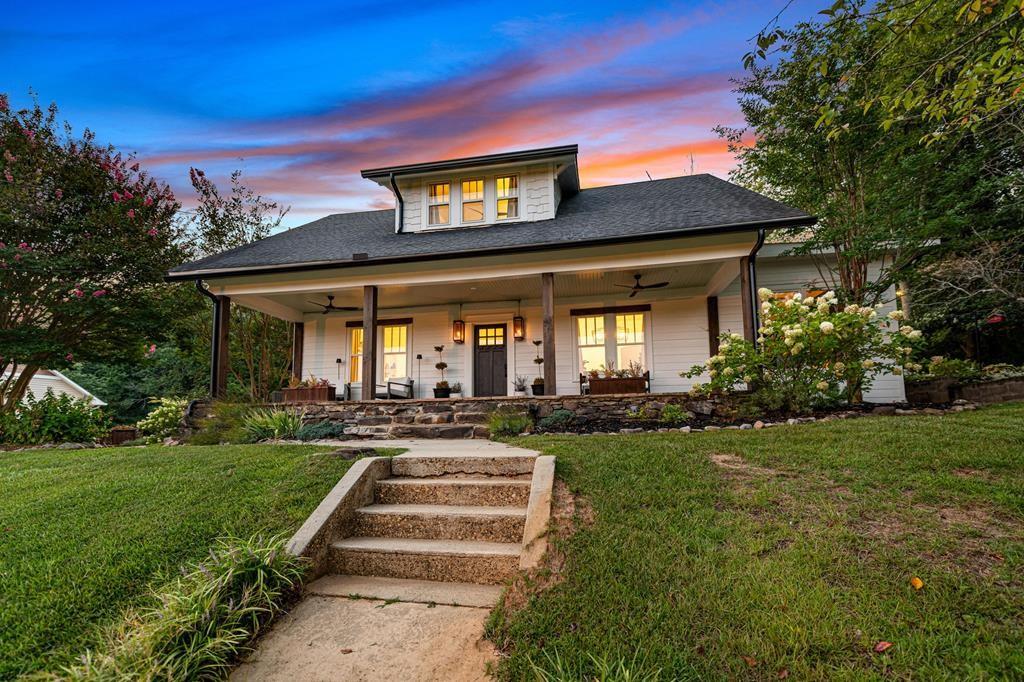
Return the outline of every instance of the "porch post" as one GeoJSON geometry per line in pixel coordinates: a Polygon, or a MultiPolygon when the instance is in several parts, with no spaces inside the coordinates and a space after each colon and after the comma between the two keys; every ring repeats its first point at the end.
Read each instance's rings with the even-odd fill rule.
{"type": "Polygon", "coordinates": [[[712,357],[717,354],[719,349],[719,340],[720,330],[718,300],[718,296],[707,296],[707,311],[709,342],[709,353],[712,357]]]}
{"type": "Polygon", "coordinates": [[[217,399],[224,398],[226,395],[229,360],[230,304],[230,298],[226,296],[218,296],[214,310],[212,347],[211,352],[211,374],[210,393],[212,398],[217,399]]]}
{"type": "Polygon", "coordinates": [[[542,273],[542,280],[543,341],[543,370],[545,394],[550,395],[557,395],[555,356],[554,307],[554,273],[542,273]]]}
{"type": "Polygon", "coordinates": [[[292,325],[293,332],[292,337],[291,362],[291,376],[297,379],[301,379],[303,374],[303,355],[304,333],[304,323],[295,321],[292,325]]]}
{"type": "Polygon", "coordinates": [[[365,285],[363,295],[363,345],[362,368],[362,385],[361,396],[362,400],[373,400],[375,396],[376,381],[377,315],[378,289],[373,285],[365,285]]]}
{"type": "Polygon", "coordinates": [[[752,293],[750,258],[746,256],[740,258],[740,284],[741,302],[743,326],[743,335],[746,340],[753,342],[755,338],[754,329],[755,319],[754,305],[756,305],[752,293]]]}

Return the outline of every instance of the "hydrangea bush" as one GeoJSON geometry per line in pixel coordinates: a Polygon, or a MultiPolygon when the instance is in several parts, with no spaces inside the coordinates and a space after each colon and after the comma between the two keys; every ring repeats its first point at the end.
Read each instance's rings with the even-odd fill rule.
{"type": "Polygon", "coordinates": [[[730,391],[749,388],[758,407],[798,413],[829,404],[857,402],[879,373],[901,374],[905,371],[917,371],[921,368],[910,359],[922,336],[921,332],[904,323],[902,314],[898,309],[881,318],[876,308],[853,304],[840,306],[835,293],[830,291],[816,298],[797,294],[786,300],[779,300],[771,290],[762,287],[758,293],[761,304],[761,323],[755,345],[737,334],[723,334],[717,354],[682,375],[689,378],[707,376],[707,384],[694,384],[693,392],[730,391]]]}

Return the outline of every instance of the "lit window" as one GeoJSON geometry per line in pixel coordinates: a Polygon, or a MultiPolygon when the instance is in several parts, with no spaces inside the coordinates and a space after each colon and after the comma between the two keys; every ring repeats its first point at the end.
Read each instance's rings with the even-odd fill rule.
{"type": "Polygon", "coordinates": [[[434,183],[429,185],[428,194],[428,224],[432,226],[439,225],[447,225],[450,221],[450,183],[434,183]]]}
{"type": "Polygon", "coordinates": [[[605,340],[604,325],[605,321],[604,316],[577,317],[578,336],[581,368],[584,373],[597,370],[606,364],[605,340]]]}
{"type": "Polygon", "coordinates": [[[498,326],[496,327],[477,327],[477,346],[501,346],[505,344],[505,326],[498,326]]]}
{"type": "Polygon", "coordinates": [[[363,346],[363,328],[351,328],[350,333],[349,377],[350,383],[358,383],[361,381],[363,346]]]}
{"type": "Polygon", "coordinates": [[[472,180],[463,180],[461,184],[462,192],[462,222],[466,223],[471,222],[478,222],[484,220],[484,182],[481,178],[472,180]]]}
{"type": "Polygon", "coordinates": [[[405,324],[397,326],[382,326],[383,346],[383,380],[388,380],[407,376],[408,350],[407,346],[408,328],[405,324]]]}
{"type": "Polygon", "coordinates": [[[628,314],[617,314],[615,319],[616,329],[616,367],[620,369],[626,369],[632,365],[644,367],[644,313],[630,313],[628,314]]]}
{"type": "Polygon", "coordinates": [[[496,178],[497,211],[496,216],[498,220],[504,220],[518,218],[518,176],[514,175],[509,176],[500,176],[496,178]]]}

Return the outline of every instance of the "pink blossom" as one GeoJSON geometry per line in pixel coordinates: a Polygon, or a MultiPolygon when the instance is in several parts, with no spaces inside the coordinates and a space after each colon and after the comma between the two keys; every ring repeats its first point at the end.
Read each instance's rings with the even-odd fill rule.
{"type": "Polygon", "coordinates": [[[127,213],[128,218],[133,219],[135,218],[135,213],[134,209],[129,209],[127,213]]]}
{"type": "Polygon", "coordinates": [[[5,168],[4,172],[4,176],[7,182],[9,183],[13,183],[14,181],[13,175],[11,174],[10,170],[5,168]]]}
{"type": "Polygon", "coordinates": [[[72,292],[73,295],[77,298],[82,298],[84,295],[84,291],[80,288],[76,287],[72,292]]]}
{"type": "Polygon", "coordinates": [[[18,244],[18,248],[26,251],[30,251],[32,250],[28,243],[24,242],[22,242],[18,244]]]}
{"type": "Polygon", "coordinates": [[[151,228],[146,232],[149,236],[153,237],[157,236],[158,232],[159,231],[155,228],[151,228]]]}
{"type": "Polygon", "coordinates": [[[4,112],[8,111],[9,107],[8,98],[6,94],[0,93],[0,112],[4,112]]]}
{"type": "Polygon", "coordinates": [[[5,160],[9,163],[13,163],[18,159],[10,151],[5,149],[4,156],[5,160]]]}
{"type": "Polygon", "coordinates": [[[73,355],[72,353],[68,353],[65,357],[66,361],[70,362],[73,361],[74,356],[73,355]]]}
{"type": "Polygon", "coordinates": [[[20,254],[16,254],[14,257],[14,261],[17,262],[21,260],[22,258],[20,254]]]}
{"type": "Polygon", "coordinates": [[[4,242],[0,241],[0,249],[4,249],[6,248],[6,244],[4,242]]]}
{"type": "Polygon", "coordinates": [[[22,131],[23,133],[30,141],[34,139],[35,132],[29,128],[23,126],[22,131]]]}
{"type": "Polygon", "coordinates": [[[140,166],[138,162],[137,162],[131,166],[130,169],[135,172],[139,171],[140,166]]]}
{"type": "Polygon", "coordinates": [[[134,198],[134,196],[130,191],[126,190],[124,194],[124,199],[126,200],[130,200],[134,198]]]}
{"type": "Polygon", "coordinates": [[[55,192],[55,196],[57,200],[61,200],[63,196],[63,190],[58,188],[55,192]]]}
{"type": "Polygon", "coordinates": [[[120,202],[122,198],[122,196],[119,192],[115,191],[112,194],[113,201],[116,203],[116,202],[120,202]]]}
{"type": "Polygon", "coordinates": [[[100,289],[93,291],[92,296],[96,298],[102,297],[103,296],[107,293],[105,289],[100,289]]]}
{"type": "Polygon", "coordinates": [[[144,205],[146,206],[150,206],[154,203],[152,198],[147,196],[144,201],[144,205]]]}
{"type": "Polygon", "coordinates": [[[151,343],[147,350],[147,355],[152,356],[156,351],[156,345],[151,343]]]}

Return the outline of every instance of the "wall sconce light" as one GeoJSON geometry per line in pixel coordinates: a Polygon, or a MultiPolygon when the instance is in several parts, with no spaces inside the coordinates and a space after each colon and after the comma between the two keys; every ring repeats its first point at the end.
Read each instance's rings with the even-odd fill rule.
{"type": "Polygon", "coordinates": [[[512,324],[514,341],[523,341],[525,338],[525,321],[521,314],[520,305],[520,301],[517,301],[517,314],[513,317],[512,324]]]}
{"type": "Polygon", "coordinates": [[[460,304],[459,318],[453,322],[452,333],[452,339],[455,344],[463,344],[465,341],[465,330],[466,326],[464,320],[461,319],[461,306],[460,304]]]}

